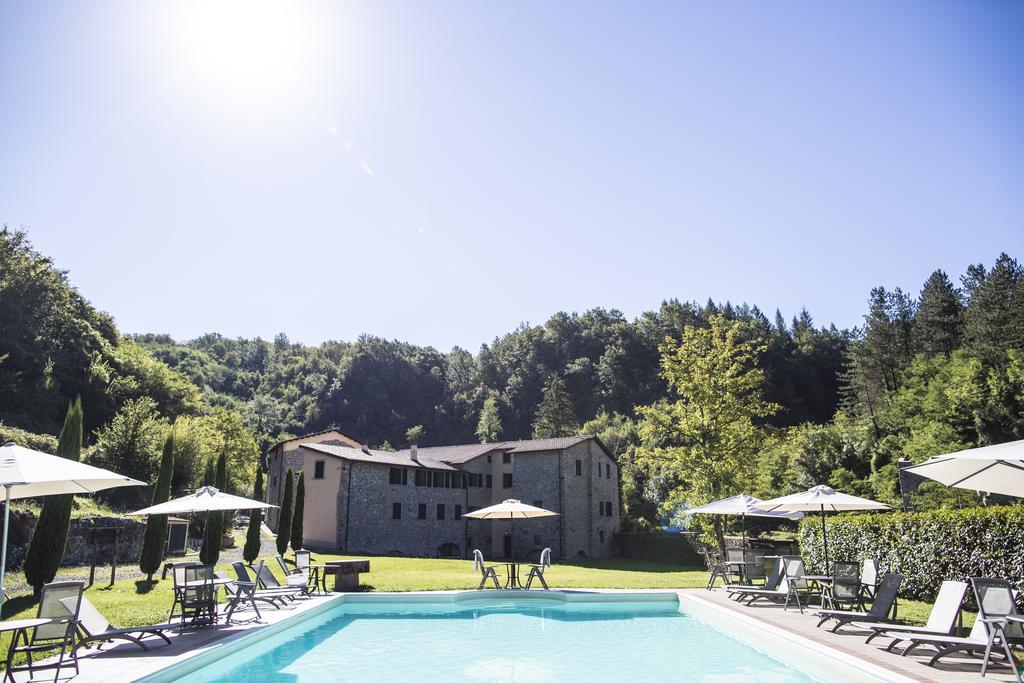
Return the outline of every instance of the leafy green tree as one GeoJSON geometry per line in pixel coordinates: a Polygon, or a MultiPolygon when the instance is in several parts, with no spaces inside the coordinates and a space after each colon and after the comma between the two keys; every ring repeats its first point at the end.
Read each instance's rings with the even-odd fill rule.
{"type": "Polygon", "coordinates": [[[533,426],[533,438],[548,438],[575,435],[579,428],[573,408],[571,399],[566,388],[565,383],[560,377],[554,376],[549,383],[537,412],[533,426]]]}
{"type": "Polygon", "coordinates": [[[641,445],[636,450],[637,461],[669,470],[676,483],[668,503],[701,503],[748,490],[753,486],[760,451],[771,435],[762,422],[778,410],[778,406],[763,399],[764,373],[756,364],[765,346],[747,339],[746,324],[715,315],[711,317],[707,328],[687,327],[680,340],[667,339],[662,346],[662,374],[669,386],[672,398],[638,408],[641,445]]]}
{"type": "Polygon", "coordinates": [[[963,317],[963,309],[959,293],[943,270],[935,270],[925,283],[920,295],[914,320],[914,336],[916,348],[925,353],[950,355],[960,344],[962,335],[963,317]]]}
{"type": "Polygon", "coordinates": [[[481,410],[476,430],[476,435],[481,443],[487,443],[496,442],[499,440],[502,428],[498,403],[498,396],[496,392],[491,392],[486,399],[481,410]]]}
{"type": "MultiPolygon", "coordinates": [[[[153,574],[160,568],[163,558],[167,534],[167,515],[149,515],[147,519],[140,558],[140,568],[150,582],[153,580],[153,574]]],[[[166,502],[170,497],[171,485],[174,469],[174,459],[175,429],[169,429],[163,449],[159,473],[154,488],[152,505],[156,505],[166,502]]]]}
{"type": "Polygon", "coordinates": [[[299,470],[291,528],[290,543],[293,551],[302,550],[303,542],[304,507],[305,497],[304,470],[299,470]]]}
{"type": "Polygon", "coordinates": [[[283,556],[288,547],[291,531],[293,511],[294,487],[294,476],[291,468],[289,467],[286,474],[284,490],[281,506],[279,512],[277,542],[278,553],[283,556]]]}
{"type": "Polygon", "coordinates": [[[425,431],[422,425],[415,425],[406,430],[406,440],[409,445],[418,444],[422,441],[425,434],[425,431]]]}
{"type": "MultiPolygon", "coordinates": [[[[93,464],[142,481],[155,481],[158,472],[160,455],[168,426],[167,420],[159,414],[155,400],[146,397],[127,401],[117,413],[109,425],[100,430],[91,459],[93,464]]],[[[142,487],[121,487],[100,495],[121,505],[143,507],[147,500],[142,487]]]]}
{"type": "MultiPolygon", "coordinates": [[[[262,509],[255,509],[250,511],[249,520],[245,544],[243,548],[243,559],[250,564],[256,560],[261,550],[262,509]]],[[[259,501],[263,501],[263,472],[261,467],[257,467],[252,499],[259,501]]]]}
{"type": "MultiPolygon", "coordinates": [[[[62,561],[66,546],[73,502],[72,494],[46,497],[24,561],[24,571],[27,583],[32,586],[34,595],[38,596],[44,584],[53,581],[62,561]]],[[[83,414],[81,399],[76,399],[69,407],[59,439],[57,452],[58,456],[77,462],[80,458],[82,444],[83,414]]]]}
{"type": "MultiPolygon", "coordinates": [[[[209,511],[207,515],[206,525],[204,531],[203,542],[200,553],[200,561],[204,564],[216,565],[219,557],[221,542],[224,530],[224,511],[209,511]]],[[[216,471],[216,489],[223,490],[227,483],[226,462],[226,454],[222,452],[217,460],[216,471]]]]}

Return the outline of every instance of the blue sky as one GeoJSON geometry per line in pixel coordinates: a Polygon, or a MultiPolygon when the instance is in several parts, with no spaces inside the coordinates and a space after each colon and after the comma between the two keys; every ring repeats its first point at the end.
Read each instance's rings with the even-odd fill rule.
{"type": "Polygon", "coordinates": [[[1024,3],[1008,2],[341,2],[14,2],[0,0],[0,222],[27,228],[38,249],[54,257],[84,294],[128,332],[167,332],[183,340],[209,331],[268,338],[281,331],[305,343],[354,338],[363,332],[437,346],[474,348],[524,321],[539,323],[558,310],[617,307],[630,318],[668,298],[746,301],[791,316],[805,305],[820,323],[859,324],[872,285],[900,286],[915,292],[936,266],[958,276],[972,262],[991,264],[1001,250],[1024,259],[1024,3]]]}

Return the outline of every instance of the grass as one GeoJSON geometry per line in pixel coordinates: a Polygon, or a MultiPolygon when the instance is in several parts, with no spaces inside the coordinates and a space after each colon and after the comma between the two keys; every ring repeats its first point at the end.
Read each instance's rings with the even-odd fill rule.
{"type": "MultiPolygon", "coordinates": [[[[687,567],[624,559],[611,559],[554,565],[546,571],[545,577],[553,588],[618,588],[651,589],[704,588],[709,574],[701,567],[687,567]]],[[[315,553],[317,562],[340,559],[370,559],[371,571],[360,577],[365,590],[393,592],[440,590],[476,589],[480,574],[474,573],[472,560],[348,556],[315,553]]],[[[120,580],[112,586],[107,585],[105,572],[100,572],[98,584],[86,589],[86,596],[116,628],[166,622],[172,603],[172,578],[150,582],[133,578],[120,580]]],[[[15,596],[2,607],[5,619],[35,617],[36,601],[29,594],[15,596]]],[[[899,606],[899,620],[921,625],[926,621],[931,605],[923,601],[901,600],[899,606]]],[[[11,634],[0,634],[0,655],[6,652],[11,634]]],[[[216,568],[233,576],[230,565],[224,564],[216,568]]],[[[974,614],[965,615],[965,625],[973,624],[974,614]]],[[[276,566],[270,567],[281,578],[276,566]]]]}

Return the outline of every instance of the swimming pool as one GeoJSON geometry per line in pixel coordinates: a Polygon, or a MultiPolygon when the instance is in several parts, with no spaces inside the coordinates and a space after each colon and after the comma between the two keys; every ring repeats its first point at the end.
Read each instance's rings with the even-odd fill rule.
{"type": "Polygon", "coordinates": [[[248,680],[304,682],[332,680],[389,681],[642,681],[655,680],[803,682],[844,678],[832,668],[816,670],[786,647],[782,657],[770,638],[760,643],[741,640],[687,611],[675,593],[507,593],[467,593],[423,595],[351,595],[281,625],[268,634],[252,633],[232,648],[216,649],[195,660],[165,670],[144,681],[179,680],[188,683],[248,680]]]}

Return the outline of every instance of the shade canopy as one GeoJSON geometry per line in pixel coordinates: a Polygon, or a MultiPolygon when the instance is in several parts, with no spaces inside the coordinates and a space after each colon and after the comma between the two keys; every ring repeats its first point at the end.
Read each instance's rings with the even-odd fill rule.
{"type": "Polygon", "coordinates": [[[906,470],[949,486],[983,492],[1020,497],[1024,497],[1024,439],[1001,444],[970,449],[933,457],[922,463],[906,468],[906,470]]]}
{"type": "Polygon", "coordinates": [[[830,487],[823,485],[817,485],[806,491],[763,501],[758,506],[767,511],[774,511],[833,512],[863,510],[887,510],[891,507],[883,503],[838,492],[830,487]]]}
{"type": "Polygon", "coordinates": [[[263,509],[278,507],[273,505],[251,499],[224,493],[212,486],[204,486],[191,494],[127,514],[131,516],[140,516],[156,514],[172,514],[229,510],[263,509]]]}
{"type": "Polygon", "coordinates": [[[522,519],[555,516],[559,514],[545,509],[525,504],[515,499],[507,499],[501,503],[485,508],[464,514],[464,517],[476,519],[522,519]]]}
{"type": "Polygon", "coordinates": [[[781,510],[770,511],[762,509],[763,501],[754,497],[744,494],[734,496],[693,508],[688,509],[686,513],[710,514],[731,515],[776,518],[798,520],[803,517],[803,512],[789,512],[781,510]]]}
{"type": "Polygon", "coordinates": [[[97,467],[19,446],[12,442],[6,442],[0,449],[0,485],[9,491],[11,500],[63,494],[90,494],[107,489],[128,486],[145,486],[146,483],[97,467]]]}

